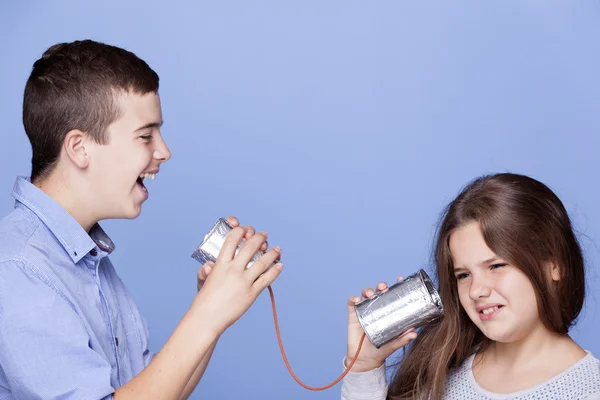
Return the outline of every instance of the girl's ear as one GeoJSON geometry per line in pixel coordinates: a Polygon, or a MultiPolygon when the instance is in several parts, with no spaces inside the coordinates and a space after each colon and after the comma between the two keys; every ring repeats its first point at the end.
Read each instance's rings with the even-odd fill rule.
{"type": "Polygon", "coordinates": [[[561,280],[561,269],[558,263],[552,262],[551,262],[547,264],[550,271],[550,275],[553,281],[557,281],[561,280]]]}

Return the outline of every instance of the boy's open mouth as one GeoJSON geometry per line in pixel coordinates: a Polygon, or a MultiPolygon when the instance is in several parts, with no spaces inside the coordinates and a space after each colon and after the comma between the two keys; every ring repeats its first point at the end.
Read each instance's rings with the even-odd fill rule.
{"type": "Polygon", "coordinates": [[[136,181],[139,186],[145,191],[147,191],[147,189],[144,184],[143,182],[145,178],[149,178],[154,180],[156,174],[147,173],[143,173],[138,177],[136,181]]]}
{"type": "Polygon", "coordinates": [[[143,179],[145,178],[139,177],[138,177],[136,181],[139,186],[144,190],[147,190],[143,182],[143,179]]]}

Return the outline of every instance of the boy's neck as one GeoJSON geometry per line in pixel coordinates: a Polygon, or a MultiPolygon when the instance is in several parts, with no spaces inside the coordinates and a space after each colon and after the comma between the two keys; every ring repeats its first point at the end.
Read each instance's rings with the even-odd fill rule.
{"type": "Polygon", "coordinates": [[[59,171],[55,171],[42,180],[31,182],[40,189],[67,211],[82,227],[87,233],[98,221],[89,210],[89,205],[91,203],[84,198],[87,191],[79,187],[79,185],[75,184],[73,179],[69,178],[67,173],[62,173],[59,171]]]}

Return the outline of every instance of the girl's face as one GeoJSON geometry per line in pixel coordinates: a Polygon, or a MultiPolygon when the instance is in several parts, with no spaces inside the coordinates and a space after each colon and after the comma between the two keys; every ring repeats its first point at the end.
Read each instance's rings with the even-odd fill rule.
{"type": "Polygon", "coordinates": [[[527,276],[519,269],[500,258],[486,245],[478,223],[472,222],[461,227],[452,233],[449,243],[461,305],[475,325],[491,340],[504,343],[510,343],[522,340],[536,330],[544,328],[538,314],[537,300],[533,286],[527,276]]]}

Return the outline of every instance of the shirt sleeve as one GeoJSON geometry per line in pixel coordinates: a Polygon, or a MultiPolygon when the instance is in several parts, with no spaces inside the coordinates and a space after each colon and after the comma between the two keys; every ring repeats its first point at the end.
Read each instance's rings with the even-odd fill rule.
{"type": "Polygon", "coordinates": [[[597,392],[585,397],[585,400],[600,400],[600,392],[597,392]]]}
{"type": "Polygon", "coordinates": [[[90,337],[74,307],[56,288],[49,285],[34,267],[19,261],[0,262],[0,366],[14,399],[47,400],[51,399],[72,400],[78,399],[107,400],[112,399],[114,390],[110,383],[111,365],[89,346],[90,337]]]}
{"type": "Polygon", "coordinates": [[[355,372],[351,371],[343,378],[341,393],[341,400],[385,400],[387,396],[388,386],[386,378],[385,364],[378,368],[364,372],[355,372]]]}
{"type": "MultiPolygon", "coordinates": [[[[151,350],[150,350],[148,346],[145,347],[143,354],[144,368],[148,366],[156,354],[156,353],[151,350]]],[[[145,319],[142,315],[140,317],[142,321],[143,328],[143,332],[145,336],[145,343],[148,344],[149,342],[149,330],[146,318],[145,319]]]]}

